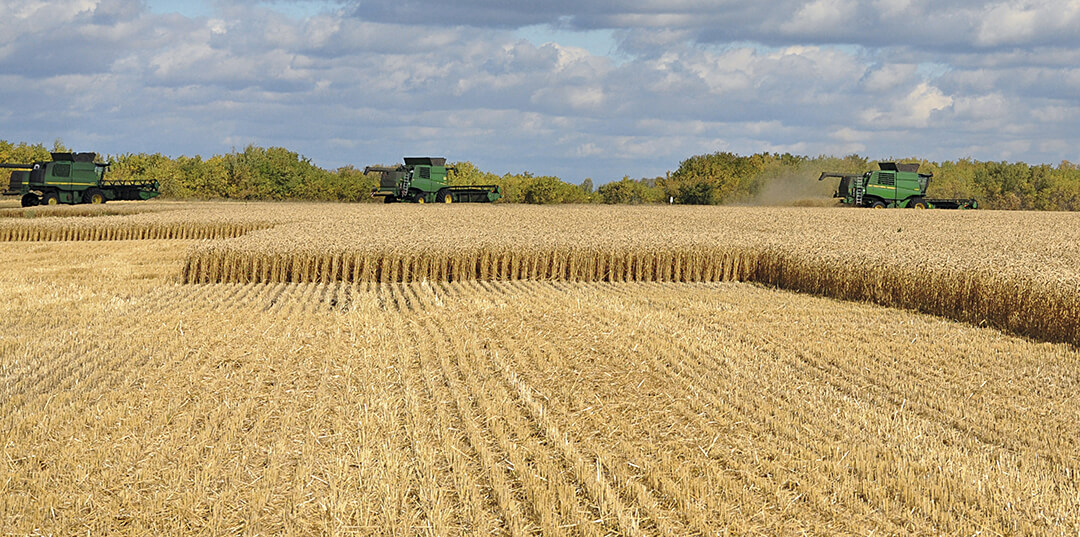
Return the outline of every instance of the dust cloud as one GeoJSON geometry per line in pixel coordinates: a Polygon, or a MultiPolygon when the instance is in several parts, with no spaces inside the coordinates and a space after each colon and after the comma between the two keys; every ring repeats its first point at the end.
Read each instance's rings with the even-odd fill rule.
{"type": "Polygon", "coordinates": [[[838,185],[839,179],[831,178],[821,181],[817,180],[819,172],[799,172],[764,178],[755,196],[743,201],[740,205],[757,206],[790,206],[829,207],[839,205],[839,200],[832,197],[838,185]]]}

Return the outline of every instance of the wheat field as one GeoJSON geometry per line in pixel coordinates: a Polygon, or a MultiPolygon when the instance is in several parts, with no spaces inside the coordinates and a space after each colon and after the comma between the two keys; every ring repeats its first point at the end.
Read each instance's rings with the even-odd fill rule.
{"type": "MultiPolygon", "coordinates": [[[[673,237],[691,221],[740,249],[785,227],[813,229],[819,219],[861,219],[861,214],[784,211],[756,216],[753,208],[722,215],[690,210],[682,221],[662,207],[602,213],[606,225],[583,223],[580,213],[508,207],[442,207],[417,217],[413,207],[213,204],[143,214],[33,218],[48,230],[129,225],[266,225],[214,238],[152,236],[123,241],[107,234],[0,242],[0,291],[0,535],[171,534],[216,535],[1076,535],[1080,530],[1080,355],[1074,345],[1019,338],[987,326],[873,304],[805,294],[731,275],[761,272],[767,261],[732,260],[719,277],[693,267],[699,236],[673,237]],[[379,251],[405,255],[462,248],[501,267],[461,278],[399,262],[393,279],[334,277],[332,257],[379,251]],[[191,278],[192,263],[216,251],[314,258],[309,278],[191,278]],[[558,253],[575,224],[594,268],[573,253],[559,253],[567,267],[538,276],[542,263],[515,266],[512,257],[546,242],[558,253]],[[470,234],[467,221],[493,225],[483,211],[505,223],[477,249],[439,242],[438,221],[470,234]],[[610,239],[627,222],[663,222],[661,240],[610,239]],[[398,230],[403,247],[382,232],[410,219],[416,226],[398,230]],[[571,277],[623,270],[643,277],[571,277]]],[[[1002,281],[1065,286],[1072,246],[1061,240],[992,257],[1002,281]],[[1055,276],[1021,279],[1027,263],[1058,253],[1055,276]]],[[[1010,213],[935,216],[939,245],[978,228],[1015,226],[1010,213]]],[[[849,262],[902,267],[913,259],[851,250],[849,262]]],[[[987,233],[966,240],[988,252],[1012,237],[987,233]]],[[[936,269],[958,270],[984,261],[956,260],[936,269]]],[[[236,260],[230,274],[256,274],[236,260]]]]}

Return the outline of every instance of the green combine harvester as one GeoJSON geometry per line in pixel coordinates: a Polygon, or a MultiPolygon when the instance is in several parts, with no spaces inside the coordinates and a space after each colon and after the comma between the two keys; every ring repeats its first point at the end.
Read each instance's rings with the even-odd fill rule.
{"type": "Polygon", "coordinates": [[[451,186],[448,181],[448,174],[454,168],[446,166],[446,159],[439,157],[405,157],[405,164],[394,167],[370,166],[365,168],[364,173],[377,172],[381,174],[380,184],[372,193],[372,197],[383,197],[385,203],[402,202],[424,203],[493,202],[503,197],[499,185],[485,185],[451,186]]]}
{"type": "Polygon", "coordinates": [[[32,164],[0,164],[0,168],[14,169],[10,176],[8,188],[2,195],[20,195],[22,207],[31,207],[39,205],[76,204],[84,203],[101,204],[111,200],[147,200],[159,195],[159,183],[155,180],[106,181],[105,174],[111,164],[95,162],[96,153],[69,153],[53,152],[51,161],[36,162],[32,164]]]}
{"type": "Polygon", "coordinates": [[[819,181],[828,178],[840,178],[840,183],[833,197],[842,199],[842,203],[853,206],[876,208],[957,209],[978,209],[978,202],[973,199],[934,199],[925,197],[933,174],[918,174],[919,163],[906,163],[880,162],[880,171],[869,171],[862,174],[848,174],[824,172],[819,176],[819,181]]]}

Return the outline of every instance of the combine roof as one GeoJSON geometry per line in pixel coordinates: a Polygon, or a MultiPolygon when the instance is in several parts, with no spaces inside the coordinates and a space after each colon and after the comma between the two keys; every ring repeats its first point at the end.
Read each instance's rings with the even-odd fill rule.
{"type": "Polygon", "coordinates": [[[906,163],[884,162],[879,162],[879,166],[882,171],[895,171],[916,173],[921,165],[918,163],[906,163]]]}
{"type": "Polygon", "coordinates": [[[404,160],[406,166],[416,166],[420,165],[437,166],[445,166],[446,162],[446,158],[440,157],[405,157],[404,160]]]}

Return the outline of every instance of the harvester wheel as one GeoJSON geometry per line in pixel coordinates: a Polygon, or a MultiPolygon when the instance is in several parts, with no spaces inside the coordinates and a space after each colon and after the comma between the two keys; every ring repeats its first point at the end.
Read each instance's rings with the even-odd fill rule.
{"type": "Polygon", "coordinates": [[[439,192],[436,196],[436,203],[444,203],[449,204],[453,202],[453,198],[451,192],[444,190],[439,192]]]}
{"type": "Polygon", "coordinates": [[[22,197],[21,202],[22,207],[31,207],[39,205],[41,200],[37,195],[32,193],[28,193],[22,197]]]}
{"type": "Polygon", "coordinates": [[[96,189],[91,189],[86,192],[83,200],[91,204],[103,204],[107,201],[104,195],[100,190],[96,189]]]}
{"type": "Polygon", "coordinates": [[[909,208],[920,209],[927,209],[928,205],[924,198],[917,197],[910,200],[908,206],[909,208]]]}
{"type": "Polygon", "coordinates": [[[53,192],[45,194],[42,198],[41,204],[44,205],[50,205],[50,206],[59,204],[59,198],[57,194],[53,192]]]}
{"type": "Polygon", "coordinates": [[[871,208],[876,209],[882,209],[886,208],[886,204],[883,201],[877,200],[871,204],[871,208]]]}
{"type": "Polygon", "coordinates": [[[414,198],[417,204],[422,204],[426,203],[425,195],[422,193],[417,193],[414,198]]]}
{"type": "Polygon", "coordinates": [[[387,195],[389,196],[384,196],[384,202],[385,204],[394,203],[397,201],[395,197],[391,196],[387,195]]]}

